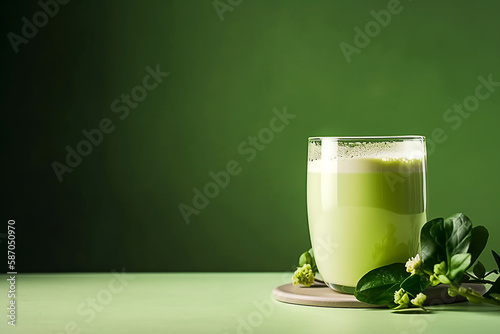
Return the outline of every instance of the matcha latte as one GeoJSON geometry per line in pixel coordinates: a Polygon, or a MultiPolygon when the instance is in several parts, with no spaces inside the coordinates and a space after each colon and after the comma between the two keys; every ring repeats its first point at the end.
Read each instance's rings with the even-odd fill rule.
{"type": "Polygon", "coordinates": [[[419,230],[426,221],[426,158],[424,137],[418,136],[398,137],[321,137],[309,139],[307,183],[307,206],[310,235],[318,269],[325,282],[334,289],[346,292],[352,292],[358,281],[364,274],[372,269],[396,262],[404,262],[418,251],[419,230]]]}

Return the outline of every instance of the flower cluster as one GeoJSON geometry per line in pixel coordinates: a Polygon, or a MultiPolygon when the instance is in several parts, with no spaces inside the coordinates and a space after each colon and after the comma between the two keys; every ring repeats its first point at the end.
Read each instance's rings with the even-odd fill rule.
{"type": "Polygon", "coordinates": [[[305,286],[308,287],[312,285],[314,281],[315,276],[310,264],[305,264],[301,267],[298,267],[296,271],[294,273],[292,278],[293,282],[293,285],[297,285],[300,284],[305,286]]]}

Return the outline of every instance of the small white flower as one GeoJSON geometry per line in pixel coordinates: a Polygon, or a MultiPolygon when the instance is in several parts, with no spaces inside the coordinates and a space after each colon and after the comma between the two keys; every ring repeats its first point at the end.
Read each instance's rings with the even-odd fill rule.
{"type": "Polygon", "coordinates": [[[416,254],[416,256],[408,260],[405,265],[407,273],[408,271],[412,275],[420,273],[419,267],[421,266],[421,260],[419,254],[416,254]]]}

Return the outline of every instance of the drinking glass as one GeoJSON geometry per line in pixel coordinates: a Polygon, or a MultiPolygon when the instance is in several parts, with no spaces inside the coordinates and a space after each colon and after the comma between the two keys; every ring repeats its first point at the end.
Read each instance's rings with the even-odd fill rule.
{"type": "Polygon", "coordinates": [[[417,253],[419,249],[419,232],[426,220],[426,155],[425,136],[380,136],[378,137],[310,137],[308,145],[307,189],[307,206],[310,237],[319,273],[327,285],[337,291],[352,293],[359,279],[370,270],[396,262],[404,262],[417,253]]]}

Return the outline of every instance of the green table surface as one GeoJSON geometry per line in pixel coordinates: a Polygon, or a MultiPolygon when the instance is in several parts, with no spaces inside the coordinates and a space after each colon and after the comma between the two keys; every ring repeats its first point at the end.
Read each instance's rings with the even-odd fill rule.
{"type": "Polygon", "coordinates": [[[320,333],[324,332],[341,333],[497,333],[500,326],[500,307],[465,303],[430,307],[431,312],[427,314],[400,314],[384,309],[348,309],[313,307],[286,304],[275,301],[272,296],[272,289],[290,281],[290,273],[79,273],[75,274],[20,274],[16,276],[16,327],[7,324],[8,289],[7,276],[3,274],[0,286],[0,298],[2,309],[0,333],[180,333],[320,333]]]}

